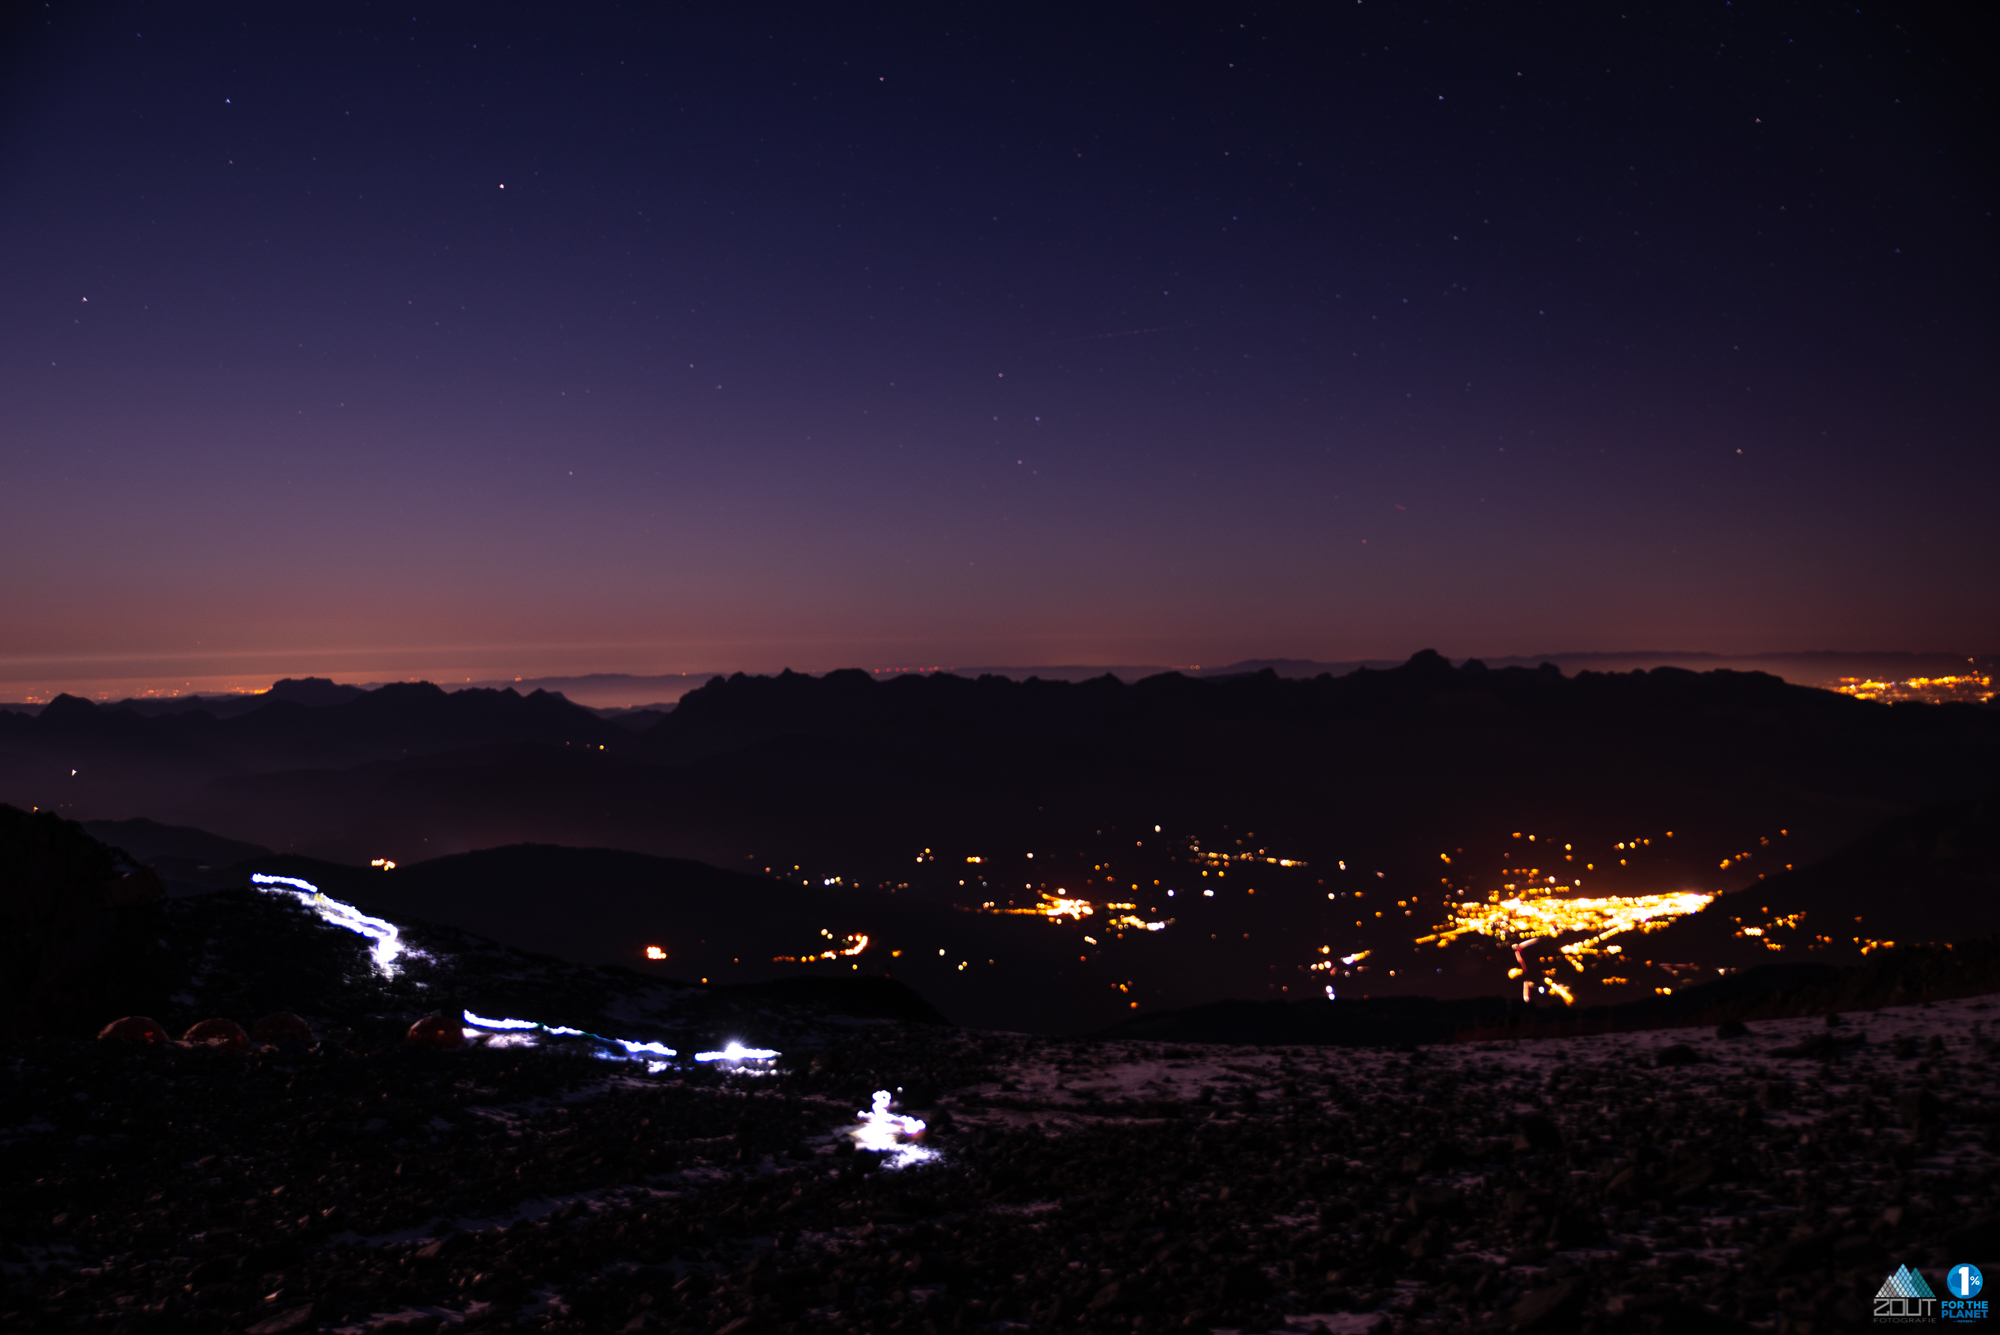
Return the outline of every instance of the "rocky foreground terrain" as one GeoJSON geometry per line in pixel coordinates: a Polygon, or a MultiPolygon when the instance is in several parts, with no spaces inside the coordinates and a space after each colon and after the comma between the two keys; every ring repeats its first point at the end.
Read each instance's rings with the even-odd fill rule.
{"type": "Polygon", "coordinates": [[[0,1330],[55,1332],[549,1331],[1331,1330],[1823,1331],[1869,1324],[1869,1300],[1890,1270],[2000,1259],[1990,1003],[1976,998],[1846,1016],[1761,1022],[1730,1038],[1707,1029],[1410,1048],[1256,1048],[1037,1039],[625,985],[465,939],[411,931],[428,952],[390,983],[370,974],[362,942],[278,898],[245,891],[168,903],[163,944],[199,962],[175,1004],[248,1022],[292,988],[318,1042],[238,1051],[42,1037],[0,1047],[5,1282],[0,1330]],[[540,988],[550,1007],[675,1041],[674,1060],[610,1061],[587,1038],[432,1050],[403,1040],[426,998],[531,1007],[540,988]],[[877,1088],[929,1123],[926,1160],[899,1167],[852,1136],[877,1088]],[[688,1044],[737,1037],[782,1050],[768,1072],[692,1063],[688,1044]]]}
{"type": "Polygon", "coordinates": [[[1875,972],[1775,995],[1796,1016],[1817,998],[1956,997],[1832,1017],[1774,1018],[1706,1027],[1388,1047],[1206,1045],[1139,1037],[1062,1040],[956,1029],[887,978],[696,988],[504,948],[450,927],[365,922],[305,892],[166,888],[66,822],[18,813],[8,874],[10,1022],[0,1056],[0,1331],[208,1334],[462,1330],[756,1332],[1007,1330],[1824,1331],[1872,1325],[1870,1300],[1892,1269],[2000,1261],[1991,1002],[1976,994],[1992,945],[1913,952],[1875,972]],[[141,1009],[174,1034],[223,1016],[282,1041],[215,1045],[91,1038],[106,1020],[141,1009]],[[881,1090],[929,1128],[898,1143],[872,1111],[881,1090]],[[737,1066],[696,1059],[734,1040],[776,1056],[737,1066]],[[465,1035],[463,1014],[543,1025],[465,1035]],[[303,1015],[310,1034],[254,1025],[275,1011],[303,1015]],[[464,1042],[411,1044],[411,1027],[464,1042]]]}

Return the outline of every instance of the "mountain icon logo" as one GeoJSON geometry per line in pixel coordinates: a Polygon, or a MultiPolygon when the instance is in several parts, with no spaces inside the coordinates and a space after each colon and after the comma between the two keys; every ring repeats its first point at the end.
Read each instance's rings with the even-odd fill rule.
{"type": "Polygon", "coordinates": [[[1924,1277],[1913,1268],[1903,1265],[1885,1280],[1874,1299],[1874,1316],[1877,1321],[1934,1321],[1937,1315],[1937,1299],[1924,1277]]]}
{"type": "Polygon", "coordinates": [[[1934,1298],[1934,1294],[1921,1274],[1905,1264],[1888,1278],[1878,1292],[1877,1297],[1934,1298]]]}

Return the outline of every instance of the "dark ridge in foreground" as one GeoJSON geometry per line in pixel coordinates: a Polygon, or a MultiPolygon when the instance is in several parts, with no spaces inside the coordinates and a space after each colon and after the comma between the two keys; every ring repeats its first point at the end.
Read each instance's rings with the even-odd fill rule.
{"type": "Polygon", "coordinates": [[[1797,933],[1783,933],[1788,945],[1809,945],[1822,932],[1847,951],[1854,934],[1903,942],[1962,940],[2000,930],[2000,788],[1990,788],[1973,798],[1930,804],[1890,820],[1814,862],[1770,875],[1733,894],[1719,896],[1700,912],[1670,924],[1648,938],[1648,948],[1664,958],[1701,960],[1715,965],[1751,963],[1764,953],[1764,942],[1737,931],[1753,903],[1764,919],[1801,914],[1797,933]]]}
{"type": "Polygon", "coordinates": [[[1438,999],[1401,997],[1289,1002],[1229,1000],[1136,1018],[1100,1031],[1105,1039],[1226,1044],[1399,1045],[1604,1034],[1840,1013],[2000,993],[2000,935],[1965,942],[1884,949],[1860,965],[1841,968],[1812,961],[1764,965],[1662,996],[1614,1005],[1564,1009],[1503,998],[1438,999]]]}
{"type": "Polygon", "coordinates": [[[914,989],[888,978],[805,977],[713,989],[616,966],[593,966],[503,945],[462,930],[396,914],[406,951],[392,977],[373,967],[366,938],[328,924],[292,898],[237,887],[170,898],[155,873],[50,812],[27,813],[0,804],[0,1011],[0,1027],[10,1033],[85,1038],[121,1014],[148,1014],[177,1034],[200,1019],[222,1014],[246,1023],[271,1012],[298,1012],[322,1030],[360,1041],[397,1036],[428,1013],[522,1017],[640,1041],[665,1041],[693,1051],[738,1038],[751,1043],[789,1042],[827,1016],[943,1024],[945,1019],[914,989]]]}
{"type": "Polygon", "coordinates": [[[2000,935],[1956,943],[1902,947],[1878,952],[1861,964],[1840,969],[1812,964],[1766,966],[1672,994],[1618,1005],[1514,1016],[1463,1032],[1460,1039],[1471,1040],[1607,1033],[1808,1016],[1821,1016],[2000,993],[2000,935]]]}
{"type": "Polygon", "coordinates": [[[1447,1042],[1470,1025],[1499,1023],[1527,1006],[1499,997],[1447,1000],[1424,997],[1389,997],[1347,1000],[1261,1001],[1230,999],[1190,1008],[1138,1017],[1107,1028],[1098,1035],[1104,1039],[1213,1044],[1367,1046],[1393,1046],[1447,1042]]]}
{"type": "Polygon", "coordinates": [[[799,976],[754,983],[715,985],[708,990],[715,995],[758,999],[793,1005],[818,1005],[830,1013],[860,1018],[892,1020],[923,1024],[948,1025],[946,1017],[905,983],[889,978],[874,976],[848,978],[799,976]]]}

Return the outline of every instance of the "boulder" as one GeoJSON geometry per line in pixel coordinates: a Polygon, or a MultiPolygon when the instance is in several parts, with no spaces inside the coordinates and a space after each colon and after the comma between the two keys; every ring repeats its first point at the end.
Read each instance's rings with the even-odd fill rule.
{"type": "Polygon", "coordinates": [[[1563,1281],[1528,1293],[1513,1305],[1506,1314],[1509,1332],[1549,1331],[1573,1328],[1582,1304],[1582,1290],[1572,1281],[1563,1281]]]}
{"type": "Polygon", "coordinates": [[[1536,1113],[1529,1113],[1521,1116],[1518,1121],[1514,1148],[1519,1151],[1559,1150],[1563,1144],[1560,1133],[1549,1117],[1536,1113]]]}
{"type": "Polygon", "coordinates": [[[1906,1126],[1913,1127],[1939,1118],[1944,1110],[1944,1104],[1935,1093],[1928,1089],[1919,1088],[1902,1091],[1898,1099],[1898,1119],[1906,1126]]]}

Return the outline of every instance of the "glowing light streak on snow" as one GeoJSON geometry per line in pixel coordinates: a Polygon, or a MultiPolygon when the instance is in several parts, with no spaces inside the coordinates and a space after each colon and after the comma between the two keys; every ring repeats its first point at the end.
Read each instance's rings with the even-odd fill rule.
{"type": "Polygon", "coordinates": [[[902,1168],[937,1158],[938,1152],[910,1142],[921,1138],[927,1130],[926,1123],[920,1119],[890,1112],[892,1097],[887,1089],[874,1092],[872,1109],[856,1113],[862,1122],[849,1132],[858,1149],[886,1154],[887,1168],[902,1168]]]}
{"type": "Polygon", "coordinates": [[[467,1009],[462,1013],[465,1024],[483,1029],[504,1030],[537,1029],[541,1027],[537,1022],[517,1019],[496,1019],[479,1016],[467,1009]]]}
{"type": "MultiPolygon", "coordinates": [[[[394,960],[406,951],[421,958],[421,954],[403,944],[395,924],[363,914],[353,906],[327,897],[313,883],[299,878],[254,873],[251,882],[268,893],[289,894],[314,911],[327,923],[367,936],[374,941],[373,958],[376,967],[391,977],[398,971],[394,960]]],[[[467,1038],[485,1039],[487,1046],[534,1046],[541,1035],[588,1038],[607,1046],[599,1055],[620,1059],[670,1058],[678,1054],[661,1043],[607,1038],[568,1026],[547,1026],[534,1021],[480,1016],[468,1009],[461,1012],[467,1038]]],[[[649,1072],[664,1069],[664,1061],[648,1061],[649,1072]]]]}
{"type": "Polygon", "coordinates": [[[533,1033],[515,1032],[492,1034],[473,1028],[466,1028],[462,1031],[467,1043],[484,1038],[483,1046],[494,1049],[515,1048],[530,1048],[538,1045],[538,1035],[533,1033]]]}
{"type": "MultiPolygon", "coordinates": [[[[542,1036],[587,1038],[605,1046],[597,1055],[614,1060],[657,1058],[672,1058],[678,1053],[660,1042],[608,1038],[568,1026],[546,1025],[530,1020],[484,1017],[468,1010],[461,1012],[467,1038],[484,1039],[487,1047],[536,1046],[542,1036]]],[[[664,1060],[647,1062],[649,1071],[656,1072],[665,1068],[664,1060]]]]}
{"type": "Polygon", "coordinates": [[[749,1061],[771,1061],[781,1054],[775,1050],[748,1048],[732,1040],[723,1050],[699,1053],[695,1055],[696,1062],[725,1062],[734,1064],[749,1061]]]}
{"type": "Polygon", "coordinates": [[[375,942],[372,952],[374,966],[385,975],[392,976],[398,971],[395,960],[406,948],[400,941],[398,930],[392,923],[363,914],[353,906],[327,897],[313,883],[297,878],[255,873],[250,878],[252,883],[269,893],[290,894],[328,923],[370,938],[375,942]]]}

